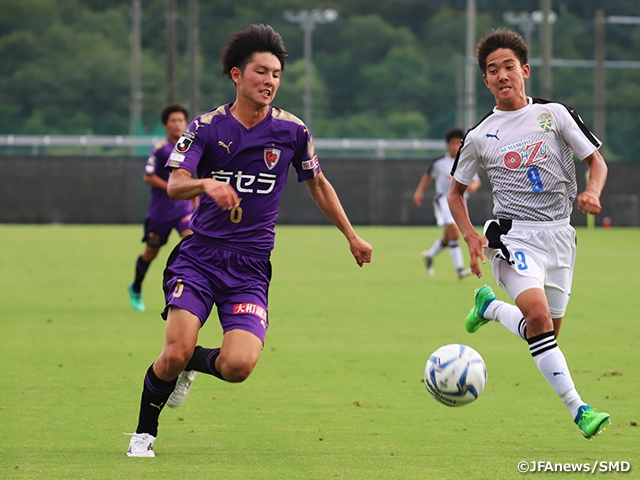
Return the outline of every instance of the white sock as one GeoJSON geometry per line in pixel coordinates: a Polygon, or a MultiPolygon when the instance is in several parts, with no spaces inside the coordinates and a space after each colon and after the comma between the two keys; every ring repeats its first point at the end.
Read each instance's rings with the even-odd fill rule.
{"type": "Polygon", "coordinates": [[[458,241],[449,241],[448,245],[450,249],[450,254],[456,271],[464,270],[464,262],[463,257],[462,250],[459,246],[458,241]]]}
{"type": "Polygon", "coordinates": [[[443,245],[441,239],[437,239],[432,246],[428,251],[427,255],[432,258],[433,258],[441,251],[447,246],[443,245]]]}
{"type": "Polygon", "coordinates": [[[573,419],[575,419],[577,415],[579,408],[585,404],[578,393],[574,388],[562,396],[561,397],[562,401],[569,410],[571,414],[573,419]]]}
{"type": "Polygon", "coordinates": [[[569,410],[573,419],[577,414],[578,408],[584,404],[576,390],[572,379],[564,356],[557,344],[554,336],[554,332],[552,331],[527,339],[531,354],[538,368],[547,381],[569,410]]]}
{"type": "Polygon", "coordinates": [[[495,300],[489,304],[484,314],[485,318],[494,320],[498,322],[511,332],[522,339],[526,339],[526,324],[521,312],[516,306],[499,300],[495,300]]]}

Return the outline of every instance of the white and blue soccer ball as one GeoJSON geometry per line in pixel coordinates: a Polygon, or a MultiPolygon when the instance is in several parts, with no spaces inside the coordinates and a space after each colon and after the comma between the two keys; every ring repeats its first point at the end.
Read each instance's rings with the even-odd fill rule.
{"type": "Polygon", "coordinates": [[[426,364],[424,375],[424,380],[426,388],[433,398],[442,404],[453,407],[464,406],[476,400],[484,390],[486,383],[487,375],[485,362],[479,353],[471,347],[460,344],[450,344],[441,347],[431,354],[426,364]]]}

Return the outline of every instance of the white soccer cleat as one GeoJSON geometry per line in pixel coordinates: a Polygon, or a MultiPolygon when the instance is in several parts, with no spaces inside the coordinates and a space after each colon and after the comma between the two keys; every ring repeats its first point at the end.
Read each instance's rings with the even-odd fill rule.
{"type": "Polygon", "coordinates": [[[459,279],[462,279],[466,277],[471,275],[472,273],[470,269],[459,269],[457,273],[459,279]]]}
{"type": "Polygon", "coordinates": [[[156,437],[153,436],[147,433],[126,434],[132,436],[129,447],[126,453],[128,457],[156,457],[153,448],[156,437]]]}
{"type": "Polygon", "coordinates": [[[166,405],[172,408],[180,407],[183,403],[190,390],[192,381],[195,379],[197,372],[192,370],[193,371],[185,371],[181,372],[178,378],[174,389],[167,401],[166,405]]]}
{"type": "Polygon", "coordinates": [[[432,257],[428,255],[428,251],[423,251],[422,254],[423,262],[424,260],[426,270],[429,276],[434,276],[435,272],[434,268],[433,267],[433,259],[432,257]]]}

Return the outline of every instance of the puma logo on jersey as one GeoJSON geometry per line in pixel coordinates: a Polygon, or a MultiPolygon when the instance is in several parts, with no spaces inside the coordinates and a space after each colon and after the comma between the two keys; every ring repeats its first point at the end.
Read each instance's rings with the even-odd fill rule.
{"type": "Polygon", "coordinates": [[[498,135],[499,129],[498,131],[497,129],[495,134],[488,133],[486,134],[486,138],[496,138],[494,139],[499,140],[498,135]]]}
{"type": "Polygon", "coordinates": [[[202,129],[205,125],[200,124],[199,122],[200,121],[196,119],[194,122],[195,123],[196,131],[200,128],[202,127],[202,129]]]}
{"type": "Polygon", "coordinates": [[[228,146],[227,144],[226,144],[222,141],[218,141],[218,146],[220,146],[226,149],[228,154],[230,154],[230,147],[233,142],[229,142],[228,146]]]}

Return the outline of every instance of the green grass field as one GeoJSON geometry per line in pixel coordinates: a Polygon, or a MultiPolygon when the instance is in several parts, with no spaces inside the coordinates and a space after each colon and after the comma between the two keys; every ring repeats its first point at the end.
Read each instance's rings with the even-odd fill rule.
{"type": "MultiPolygon", "coordinates": [[[[536,368],[525,343],[499,325],[490,323],[473,336],[465,332],[463,320],[472,303],[473,289],[485,283],[496,286],[487,264],[482,279],[457,280],[447,251],[436,258],[434,278],[427,277],[419,255],[440,234],[437,228],[363,227],[357,231],[374,246],[374,263],[358,269],[340,232],[330,227],[279,227],[273,259],[274,273],[270,296],[270,327],[264,352],[252,376],[243,384],[227,384],[200,374],[183,408],[163,410],[154,459],[127,458],[125,452],[130,438],[121,433],[135,430],[143,375],[163,344],[161,273],[170,248],[165,248],[150,270],[144,285],[147,313],[132,311],[125,288],[132,278],[135,258],[142,249],[140,226],[0,226],[2,253],[0,257],[0,479],[149,479],[204,478],[237,479],[519,479],[518,462],[585,463],[599,461],[627,461],[632,469],[623,478],[640,478],[639,390],[640,229],[578,230],[578,257],[572,298],[559,341],[583,399],[612,415],[612,425],[592,442],[584,440],[566,410],[536,368]],[[448,408],[437,403],[427,394],[421,377],[428,354],[446,343],[466,343],[482,353],[488,368],[488,385],[479,400],[464,408],[448,408]]],[[[203,346],[218,347],[222,333],[215,315],[200,332],[203,346]]],[[[551,478],[587,478],[587,474],[555,474],[551,478]]]]}

